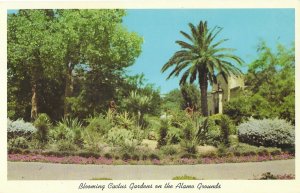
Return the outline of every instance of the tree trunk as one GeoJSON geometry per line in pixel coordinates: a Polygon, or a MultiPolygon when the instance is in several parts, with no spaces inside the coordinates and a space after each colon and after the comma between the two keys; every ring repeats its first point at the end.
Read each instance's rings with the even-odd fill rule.
{"type": "Polygon", "coordinates": [[[207,72],[202,73],[200,74],[199,72],[199,81],[201,96],[201,109],[203,116],[207,117],[208,116],[208,112],[207,95],[208,81],[207,76],[207,72]]]}
{"type": "Polygon", "coordinates": [[[32,92],[31,107],[31,118],[33,122],[37,117],[38,111],[38,106],[37,91],[37,85],[35,81],[32,85],[32,92]]]}
{"type": "Polygon", "coordinates": [[[66,72],[66,83],[65,87],[64,104],[64,117],[65,117],[69,116],[70,112],[70,105],[68,103],[67,99],[72,96],[73,90],[73,82],[72,71],[71,64],[69,64],[67,69],[66,72]]]}

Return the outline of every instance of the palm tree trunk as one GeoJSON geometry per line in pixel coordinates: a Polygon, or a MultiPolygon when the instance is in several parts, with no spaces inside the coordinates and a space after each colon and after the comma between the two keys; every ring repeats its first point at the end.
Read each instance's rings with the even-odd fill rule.
{"type": "Polygon", "coordinates": [[[72,71],[71,64],[69,64],[66,71],[66,83],[65,87],[64,104],[64,117],[67,117],[70,113],[70,105],[68,103],[67,99],[72,96],[73,90],[73,82],[72,71]]]}
{"type": "Polygon", "coordinates": [[[201,75],[199,72],[199,81],[201,96],[201,109],[203,116],[207,117],[208,116],[208,112],[207,95],[207,90],[208,86],[207,73],[205,72],[203,73],[202,71],[201,75]]]}
{"type": "Polygon", "coordinates": [[[31,106],[31,117],[32,121],[36,119],[37,118],[38,110],[38,105],[37,90],[37,85],[35,81],[34,81],[32,85],[32,91],[31,106]]]}

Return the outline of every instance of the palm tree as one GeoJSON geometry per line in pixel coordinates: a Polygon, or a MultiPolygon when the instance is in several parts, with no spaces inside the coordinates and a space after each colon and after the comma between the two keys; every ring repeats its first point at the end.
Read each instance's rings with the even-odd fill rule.
{"type": "Polygon", "coordinates": [[[208,82],[213,83],[217,82],[215,73],[220,73],[227,82],[226,75],[232,75],[237,76],[242,73],[239,69],[232,65],[231,61],[234,61],[242,65],[242,60],[238,57],[230,53],[235,49],[227,48],[220,48],[218,46],[229,39],[222,39],[214,43],[215,37],[221,32],[222,28],[216,26],[212,29],[208,29],[207,22],[200,21],[199,26],[195,26],[189,22],[189,26],[191,31],[191,35],[181,31],[180,32],[183,36],[189,40],[189,43],[182,41],[176,41],[182,48],[174,54],[162,68],[161,71],[164,72],[171,67],[175,67],[174,68],[166,79],[168,79],[173,76],[178,76],[182,74],[180,81],[180,85],[184,85],[189,77],[189,83],[193,83],[198,77],[198,82],[200,87],[201,97],[201,111],[204,116],[208,116],[207,95],[208,82]]]}

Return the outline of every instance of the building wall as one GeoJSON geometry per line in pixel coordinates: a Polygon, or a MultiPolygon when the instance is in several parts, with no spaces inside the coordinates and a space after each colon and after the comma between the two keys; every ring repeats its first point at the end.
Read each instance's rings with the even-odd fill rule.
{"type": "Polygon", "coordinates": [[[217,113],[215,111],[215,110],[219,103],[220,102],[221,102],[222,108],[226,102],[227,102],[232,98],[236,97],[239,93],[244,87],[244,80],[242,76],[237,77],[233,76],[231,76],[227,77],[227,83],[225,80],[223,76],[219,74],[217,76],[217,84],[213,84],[212,88],[212,92],[208,94],[208,109],[209,115],[217,113]],[[223,92],[222,95],[222,100],[223,101],[218,101],[217,93],[215,92],[218,91],[219,88],[221,88],[223,92]]]}

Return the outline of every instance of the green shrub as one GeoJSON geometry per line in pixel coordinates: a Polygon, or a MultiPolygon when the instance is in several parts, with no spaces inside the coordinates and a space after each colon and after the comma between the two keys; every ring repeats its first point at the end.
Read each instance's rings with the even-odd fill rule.
{"type": "Polygon", "coordinates": [[[98,133],[99,135],[103,135],[107,134],[109,130],[113,127],[113,124],[107,119],[106,119],[102,116],[96,116],[98,117],[94,117],[90,118],[87,120],[88,124],[86,128],[87,131],[92,132],[98,133]]]}
{"type": "Polygon", "coordinates": [[[182,176],[176,176],[171,179],[173,180],[199,180],[195,177],[193,176],[189,176],[186,175],[182,176]]]}
{"type": "Polygon", "coordinates": [[[112,159],[113,157],[110,153],[106,153],[105,152],[104,157],[108,159],[112,159]]]}
{"type": "Polygon", "coordinates": [[[133,154],[132,156],[132,160],[140,161],[138,160],[140,160],[140,156],[137,154],[133,154]]]}
{"type": "Polygon", "coordinates": [[[30,139],[37,130],[33,125],[34,124],[28,123],[30,122],[26,122],[22,119],[19,119],[15,121],[11,121],[10,119],[7,119],[7,138],[8,140],[13,138],[20,137],[25,137],[26,139],[30,139]]]}
{"type": "Polygon", "coordinates": [[[56,142],[57,148],[59,151],[75,151],[76,149],[76,147],[74,143],[68,140],[60,140],[56,142]]]}
{"type": "Polygon", "coordinates": [[[178,149],[175,147],[171,145],[167,145],[162,147],[161,146],[160,151],[165,155],[174,155],[178,153],[178,149]]]}
{"type": "Polygon", "coordinates": [[[182,143],[181,144],[181,145],[186,152],[192,154],[196,154],[197,152],[197,144],[195,140],[191,140],[193,141],[186,141],[182,143]]]}
{"type": "Polygon", "coordinates": [[[144,161],[148,159],[148,155],[144,154],[142,156],[142,160],[144,160],[144,161]]]}
{"type": "Polygon", "coordinates": [[[228,116],[224,115],[222,115],[220,121],[221,137],[221,141],[224,145],[229,146],[229,142],[230,128],[230,120],[228,116]]]}
{"type": "Polygon", "coordinates": [[[182,128],[186,123],[186,122],[191,120],[191,118],[186,112],[182,110],[177,110],[179,111],[171,111],[170,114],[170,118],[171,126],[179,128],[182,128]]]}
{"type": "Polygon", "coordinates": [[[115,127],[108,132],[107,136],[106,141],[113,146],[124,146],[126,140],[127,141],[132,141],[134,139],[134,135],[132,131],[126,129],[115,127]]]}
{"type": "Polygon", "coordinates": [[[207,152],[209,153],[201,154],[201,157],[208,158],[217,158],[218,156],[216,152],[207,152]]]}
{"type": "Polygon", "coordinates": [[[149,155],[149,159],[152,160],[157,159],[155,160],[160,160],[160,156],[158,154],[152,153],[149,155]]]}
{"type": "Polygon", "coordinates": [[[251,104],[249,100],[249,98],[250,96],[243,95],[236,98],[234,98],[227,102],[224,106],[224,114],[228,115],[233,121],[234,124],[237,125],[243,122],[248,120],[248,119],[251,115],[251,104]]]}
{"type": "Polygon", "coordinates": [[[52,139],[56,142],[57,141],[68,141],[68,143],[73,143],[73,144],[78,146],[79,147],[83,147],[84,140],[83,135],[82,123],[76,118],[75,119],[67,118],[65,119],[64,119],[57,124],[57,126],[50,130],[50,135],[52,139]]]}
{"type": "Polygon", "coordinates": [[[47,114],[43,113],[41,114],[39,114],[37,118],[34,122],[34,125],[37,129],[37,138],[41,144],[43,144],[47,143],[49,135],[49,130],[51,126],[50,118],[49,118],[47,114]]]}
{"type": "Polygon", "coordinates": [[[182,131],[182,129],[174,127],[170,127],[168,130],[167,138],[169,143],[172,144],[176,144],[180,142],[183,134],[182,131]]]}
{"type": "Polygon", "coordinates": [[[227,147],[224,145],[220,145],[218,148],[218,149],[217,153],[219,157],[221,157],[226,156],[228,152],[227,151],[227,147]]]}
{"type": "Polygon", "coordinates": [[[101,157],[100,156],[99,154],[94,152],[88,151],[81,151],[77,153],[78,156],[88,158],[92,157],[97,158],[101,157]]]}
{"type": "Polygon", "coordinates": [[[238,126],[238,131],[239,141],[253,145],[259,146],[274,147],[293,147],[295,143],[295,128],[289,123],[284,120],[276,119],[268,119],[258,120],[252,119],[238,126]]]}
{"type": "Polygon", "coordinates": [[[201,124],[196,135],[197,141],[199,144],[204,145],[204,144],[209,145],[218,146],[221,142],[221,131],[219,126],[217,126],[214,120],[210,118],[206,118],[201,124]]]}
{"type": "Polygon", "coordinates": [[[274,150],[271,150],[270,153],[272,156],[279,155],[281,154],[281,151],[278,149],[274,150]]]}
{"type": "Polygon", "coordinates": [[[130,154],[126,153],[125,152],[122,156],[122,160],[126,161],[131,159],[131,158],[130,154]]]}
{"type": "Polygon", "coordinates": [[[8,149],[16,148],[27,149],[29,147],[28,142],[24,137],[18,137],[16,138],[10,139],[8,143],[8,149]]]}
{"type": "Polygon", "coordinates": [[[280,154],[281,153],[281,149],[272,147],[274,148],[259,146],[261,147],[253,146],[248,144],[242,143],[237,144],[239,145],[232,146],[226,150],[229,152],[231,152],[236,156],[243,156],[256,155],[265,156],[270,155],[273,151],[280,154]]]}
{"type": "Polygon", "coordinates": [[[161,120],[161,125],[159,130],[159,134],[158,147],[159,148],[162,146],[167,145],[167,141],[168,129],[169,125],[168,120],[161,120]]]}
{"type": "Polygon", "coordinates": [[[265,172],[267,173],[263,173],[260,179],[261,180],[270,180],[277,179],[277,177],[269,172],[265,172]]]}
{"type": "Polygon", "coordinates": [[[190,153],[186,153],[182,155],[181,154],[181,158],[193,159],[197,159],[197,156],[194,154],[190,153]]]}
{"type": "Polygon", "coordinates": [[[115,118],[116,125],[118,125],[120,127],[127,129],[131,129],[134,125],[135,122],[134,117],[131,117],[128,112],[125,111],[125,112],[117,114],[115,118]]]}

